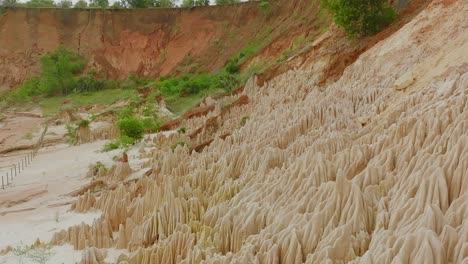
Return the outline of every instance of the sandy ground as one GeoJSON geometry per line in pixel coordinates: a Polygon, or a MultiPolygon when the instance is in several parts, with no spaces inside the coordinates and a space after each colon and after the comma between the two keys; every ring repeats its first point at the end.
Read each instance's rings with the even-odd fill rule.
{"type": "MultiPolygon", "coordinates": [[[[99,151],[104,146],[105,140],[78,146],[59,145],[42,149],[32,162],[18,177],[14,178],[14,182],[4,190],[0,190],[0,249],[3,249],[9,245],[13,247],[23,244],[31,245],[37,238],[47,243],[55,232],[83,222],[90,223],[99,216],[99,212],[84,214],[79,214],[68,211],[70,206],[66,203],[70,202],[72,198],[64,195],[75,190],[89,181],[85,177],[89,164],[99,161],[110,167],[112,163],[112,157],[118,154],[118,150],[105,153],[99,151]]],[[[54,256],[47,263],[78,263],[81,258],[81,251],[75,251],[68,245],[54,248],[54,256]]],[[[12,252],[4,256],[0,256],[0,263],[17,263],[18,259],[12,252]]],[[[0,158],[0,167],[4,167],[19,154],[11,156],[0,158]]],[[[118,250],[110,250],[107,257],[111,259],[120,255],[118,250]]]]}
{"type": "Polygon", "coordinates": [[[31,113],[29,116],[29,113],[2,113],[5,117],[0,123],[0,153],[5,150],[18,146],[23,145],[29,145],[33,142],[37,142],[37,138],[40,134],[42,130],[42,126],[41,124],[44,120],[44,118],[40,118],[38,113],[31,113]]]}

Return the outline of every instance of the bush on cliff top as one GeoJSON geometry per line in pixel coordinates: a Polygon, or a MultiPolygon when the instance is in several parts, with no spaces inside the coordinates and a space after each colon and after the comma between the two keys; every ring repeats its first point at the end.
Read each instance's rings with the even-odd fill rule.
{"type": "Polygon", "coordinates": [[[394,10],[388,5],[386,0],[322,0],[321,3],[322,7],[329,10],[333,15],[333,19],[336,25],[344,29],[349,37],[351,38],[374,34],[380,31],[391,23],[395,18],[396,14],[394,10]]]}

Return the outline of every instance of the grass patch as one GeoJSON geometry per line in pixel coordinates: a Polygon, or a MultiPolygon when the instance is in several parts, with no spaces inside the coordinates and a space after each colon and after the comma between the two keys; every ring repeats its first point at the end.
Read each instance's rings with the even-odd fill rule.
{"type": "Polygon", "coordinates": [[[226,91],[221,89],[217,89],[215,90],[211,90],[203,92],[194,95],[183,97],[182,97],[177,94],[170,95],[166,96],[164,96],[164,99],[169,110],[176,115],[179,115],[196,106],[205,96],[222,93],[226,91]]]}
{"type": "Polygon", "coordinates": [[[44,98],[39,100],[38,104],[42,108],[44,115],[52,115],[57,113],[65,101],[70,101],[72,107],[78,107],[97,104],[110,105],[115,103],[120,100],[126,100],[131,98],[135,96],[136,94],[135,90],[123,89],[113,89],[109,90],[104,90],[95,92],[75,94],[71,94],[66,96],[52,97],[44,98]]]}

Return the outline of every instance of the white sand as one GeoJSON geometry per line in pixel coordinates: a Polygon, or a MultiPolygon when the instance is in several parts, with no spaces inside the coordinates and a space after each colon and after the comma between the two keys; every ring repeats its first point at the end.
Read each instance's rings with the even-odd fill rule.
{"type": "MultiPolygon", "coordinates": [[[[15,178],[13,183],[4,190],[0,190],[0,204],[7,202],[18,203],[10,207],[0,207],[0,250],[9,245],[15,247],[23,243],[29,245],[33,243],[37,238],[47,243],[55,232],[83,222],[90,224],[99,216],[99,212],[84,214],[68,212],[70,205],[56,206],[59,204],[68,202],[74,199],[64,195],[75,190],[89,181],[85,177],[89,164],[101,161],[107,166],[111,166],[113,158],[119,151],[115,151],[104,153],[99,152],[106,141],[101,141],[78,146],[59,145],[42,149],[32,162],[19,176],[15,178]],[[27,197],[35,193],[40,193],[36,196],[27,197]],[[25,202],[19,202],[24,199],[31,199],[25,202]],[[58,211],[58,222],[55,221],[58,211]],[[27,210],[22,212],[13,211],[27,210]],[[39,192],[47,190],[43,193],[39,192]]],[[[58,247],[54,247],[55,255],[48,263],[75,263],[80,261],[81,251],[74,251],[70,245],[58,247]]],[[[12,252],[4,256],[0,256],[0,263],[17,263],[18,259],[12,252]]],[[[0,163],[11,160],[1,158],[0,163]]],[[[113,258],[113,254],[109,254],[109,258],[113,258]]]]}

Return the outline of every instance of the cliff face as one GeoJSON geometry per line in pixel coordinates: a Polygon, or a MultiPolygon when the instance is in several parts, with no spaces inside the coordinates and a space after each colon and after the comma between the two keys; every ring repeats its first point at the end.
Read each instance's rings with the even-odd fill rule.
{"type": "Polygon", "coordinates": [[[303,0],[292,3],[284,1],[273,1],[267,10],[262,10],[256,1],[232,6],[218,6],[187,9],[98,10],[54,9],[7,9],[0,17],[0,89],[7,89],[15,86],[28,77],[39,73],[38,58],[42,55],[53,50],[60,44],[80,52],[89,60],[91,66],[97,68],[108,78],[126,78],[128,74],[134,72],[140,75],[155,77],[193,68],[209,71],[222,67],[226,61],[254,38],[269,35],[262,32],[267,28],[272,31],[270,37],[287,35],[286,29],[290,30],[293,24],[298,28],[311,27],[314,13],[309,11],[315,4],[303,0]]]}

